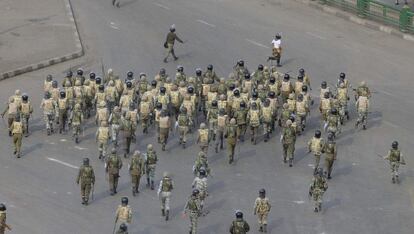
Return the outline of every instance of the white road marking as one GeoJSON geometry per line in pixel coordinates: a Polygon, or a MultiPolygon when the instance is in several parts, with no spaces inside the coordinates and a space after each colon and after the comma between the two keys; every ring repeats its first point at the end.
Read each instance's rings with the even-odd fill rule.
{"type": "Polygon", "coordinates": [[[294,203],[299,204],[303,204],[305,202],[301,200],[299,201],[291,201],[294,203]]]}
{"type": "Polygon", "coordinates": [[[60,139],[61,142],[66,142],[68,140],[64,139],[60,139]]]}
{"type": "Polygon", "coordinates": [[[267,46],[257,42],[249,39],[244,39],[247,41],[251,43],[260,47],[266,48],[269,49],[271,48],[267,46]]]}
{"type": "Polygon", "coordinates": [[[358,163],[352,163],[353,167],[354,166],[358,165],[358,163]]]}
{"type": "Polygon", "coordinates": [[[68,195],[72,195],[72,192],[67,192],[68,195]]]}
{"type": "Polygon", "coordinates": [[[308,164],[308,167],[314,167],[314,164],[308,164]]]}
{"type": "Polygon", "coordinates": [[[380,93],[382,93],[389,96],[396,98],[396,96],[395,95],[385,91],[381,90],[376,90],[380,93]]]}
{"type": "Polygon", "coordinates": [[[307,34],[314,37],[322,40],[326,40],[327,38],[324,37],[317,34],[315,34],[311,32],[306,32],[306,34],[307,34]]]}
{"type": "Polygon", "coordinates": [[[119,25],[113,22],[110,22],[110,27],[114,29],[119,29],[118,25],[119,27],[119,25]]]}
{"type": "Polygon", "coordinates": [[[78,146],[74,146],[75,149],[82,150],[86,150],[87,148],[80,147],[78,146]]]}
{"type": "Polygon", "coordinates": [[[51,158],[47,157],[48,160],[58,163],[71,168],[75,169],[79,169],[79,167],[73,165],[59,160],[54,158],[51,158]]]}
{"type": "Polygon", "coordinates": [[[170,8],[166,6],[159,3],[154,2],[153,4],[157,6],[166,10],[170,10],[170,8]]]}
{"type": "Polygon", "coordinates": [[[395,128],[399,128],[399,126],[392,123],[388,121],[384,120],[383,122],[388,125],[395,128]]]}
{"type": "Polygon", "coordinates": [[[197,20],[197,22],[204,24],[213,28],[217,26],[215,25],[214,25],[202,20],[197,20]]]}

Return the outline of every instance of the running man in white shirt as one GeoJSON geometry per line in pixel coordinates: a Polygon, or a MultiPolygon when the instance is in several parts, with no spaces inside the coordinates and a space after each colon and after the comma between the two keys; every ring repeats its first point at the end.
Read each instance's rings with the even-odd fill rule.
{"type": "Polygon", "coordinates": [[[273,39],[271,43],[272,43],[273,47],[272,48],[272,56],[268,58],[268,62],[270,60],[276,60],[277,62],[277,66],[279,67],[281,66],[280,63],[282,49],[281,44],[281,36],[278,32],[278,34],[276,34],[275,39],[273,39]]]}

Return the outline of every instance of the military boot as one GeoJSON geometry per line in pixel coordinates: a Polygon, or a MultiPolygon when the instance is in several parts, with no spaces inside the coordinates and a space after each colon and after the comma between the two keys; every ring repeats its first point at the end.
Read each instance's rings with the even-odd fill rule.
{"type": "Polygon", "coordinates": [[[165,148],[166,146],[164,142],[162,145],[162,151],[165,151],[165,148]]]}
{"type": "Polygon", "coordinates": [[[80,204],[85,205],[85,198],[83,196],[82,201],[82,203],[80,204]]]}
{"type": "Polygon", "coordinates": [[[392,182],[394,185],[395,181],[395,176],[393,176],[392,178],[392,182]]]}
{"type": "Polygon", "coordinates": [[[99,152],[99,157],[97,158],[102,159],[103,157],[103,156],[102,152],[99,152]]]}
{"type": "Polygon", "coordinates": [[[184,143],[182,145],[184,150],[186,147],[186,142],[182,142],[184,143]]]}
{"type": "Polygon", "coordinates": [[[289,167],[292,167],[293,165],[293,159],[289,159],[289,167]]]}
{"type": "Polygon", "coordinates": [[[154,181],[151,181],[151,190],[154,190],[154,181]]]}
{"type": "Polygon", "coordinates": [[[168,221],[169,219],[169,210],[166,210],[165,220],[168,221]]]}
{"type": "Polygon", "coordinates": [[[165,216],[165,210],[164,209],[160,210],[162,211],[162,216],[165,216]]]}
{"type": "Polygon", "coordinates": [[[267,224],[264,224],[263,227],[263,232],[266,233],[267,233],[267,224]]]}
{"type": "Polygon", "coordinates": [[[133,187],[132,190],[132,195],[135,196],[136,196],[136,188],[133,187]]]}
{"type": "Polygon", "coordinates": [[[149,187],[150,185],[150,178],[147,178],[147,182],[146,187],[149,187]]]}
{"type": "Polygon", "coordinates": [[[258,229],[259,232],[263,232],[263,226],[261,224],[259,227],[259,231],[258,229]]]}
{"type": "Polygon", "coordinates": [[[216,145],[215,148],[215,152],[218,153],[218,145],[216,145]]]}

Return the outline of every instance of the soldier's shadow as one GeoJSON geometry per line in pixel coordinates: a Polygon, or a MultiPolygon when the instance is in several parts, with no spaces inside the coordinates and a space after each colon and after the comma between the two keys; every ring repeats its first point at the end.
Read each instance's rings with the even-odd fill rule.
{"type": "Polygon", "coordinates": [[[124,7],[132,4],[138,1],[136,0],[131,0],[129,1],[121,2],[120,5],[120,7],[124,7]]]}
{"type": "Polygon", "coordinates": [[[324,203],[323,207],[325,211],[334,207],[341,205],[341,200],[339,198],[335,198],[335,199],[327,201],[324,203]]]}
{"type": "Polygon", "coordinates": [[[308,154],[307,151],[307,147],[301,147],[297,150],[295,150],[294,160],[296,163],[299,162],[307,156],[307,155],[311,155],[310,153],[308,154]]]}
{"type": "Polygon", "coordinates": [[[35,144],[34,144],[24,148],[22,151],[23,155],[22,153],[22,157],[26,156],[24,155],[29,155],[29,154],[37,149],[39,149],[43,147],[43,143],[37,143],[35,144]]]}
{"type": "Polygon", "coordinates": [[[284,218],[282,217],[280,218],[271,220],[268,224],[268,233],[272,233],[272,230],[277,228],[277,227],[281,226],[284,221],[284,218]]]}

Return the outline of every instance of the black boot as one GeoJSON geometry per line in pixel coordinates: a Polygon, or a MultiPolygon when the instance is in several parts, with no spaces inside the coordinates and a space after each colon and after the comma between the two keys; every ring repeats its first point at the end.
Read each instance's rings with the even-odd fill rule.
{"type": "Polygon", "coordinates": [[[154,181],[151,181],[151,190],[154,190],[154,181]]]}
{"type": "Polygon", "coordinates": [[[263,232],[266,233],[267,233],[267,224],[264,224],[263,227],[263,232]]]}
{"type": "Polygon", "coordinates": [[[289,167],[292,167],[293,165],[293,159],[289,159],[289,167]]]}
{"type": "Polygon", "coordinates": [[[145,186],[149,187],[150,185],[150,178],[147,178],[147,185],[145,186]]]}
{"type": "Polygon", "coordinates": [[[167,210],[166,213],[165,220],[168,221],[169,219],[169,210],[167,210]]]}
{"type": "Polygon", "coordinates": [[[162,211],[162,216],[165,216],[165,210],[164,209],[160,210],[162,211]]]}

